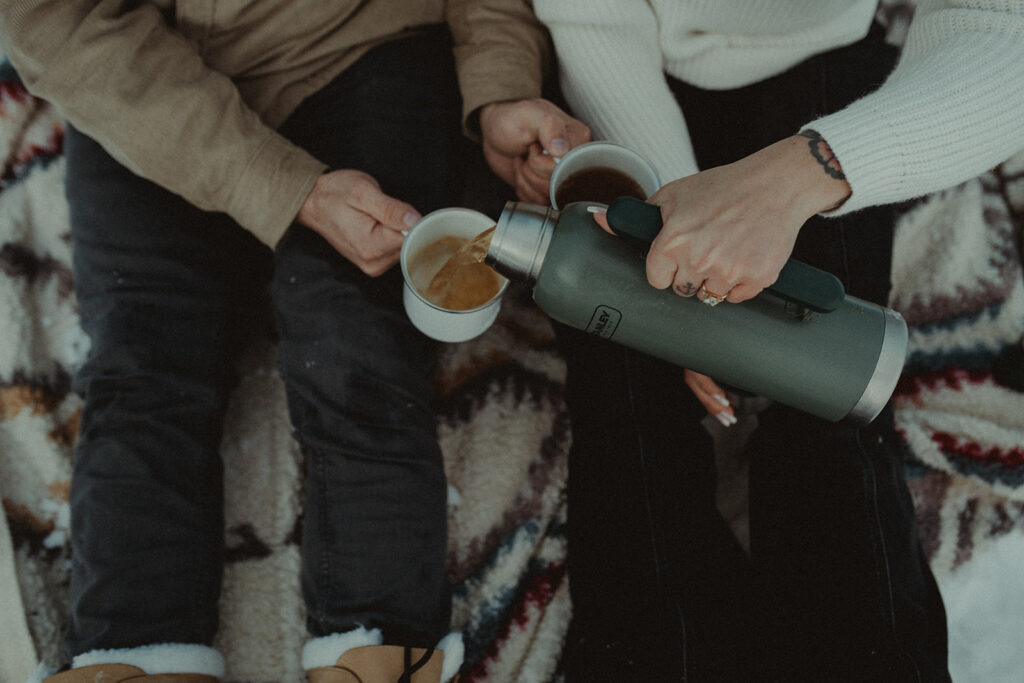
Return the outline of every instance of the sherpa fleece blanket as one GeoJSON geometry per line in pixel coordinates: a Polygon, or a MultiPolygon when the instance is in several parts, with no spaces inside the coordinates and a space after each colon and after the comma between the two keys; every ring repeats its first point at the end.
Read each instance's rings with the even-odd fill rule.
{"type": "MultiPolygon", "coordinates": [[[[898,423],[914,455],[908,470],[923,543],[947,603],[950,628],[950,667],[958,683],[1020,682],[1024,664],[1024,400],[1020,354],[1024,317],[1020,232],[1024,213],[1024,153],[999,167],[952,190],[904,205],[896,239],[893,303],[911,326],[911,351],[895,400],[898,423]]],[[[463,630],[466,648],[463,682],[537,682],[558,679],[560,649],[570,616],[564,533],[566,457],[571,436],[562,391],[564,372],[548,322],[521,288],[511,288],[495,326],[476,340],[446,347],[438,378],[437,429],[449,477],[449,577],[454,590],[454,627],[463,630]]],[[[0,71],[0,495],[5,513],[0,526],[0,683],[20,682],[60,664],[59,643],[65,620],[69,555],[67,494],[81,401],[70,389],[70,378],[89,350],[77,318],[70,262],[68,215],[63,193],[62,123],[51,105],[29,96],[10,69],[0,71]]],[[[231,403],[221,450],[225,465],[227,558],[217,647],[225,654],[229,682],[296,682],[304,680],[298,656],[305,636],[295,528],[301,513],[300,456],[292,439],[272,342],[262,339],[238,359],[242,377],[231,403]]],[[[895,35],[906,22],[907,9],[897,3],[885,11],[895,35]]]]}

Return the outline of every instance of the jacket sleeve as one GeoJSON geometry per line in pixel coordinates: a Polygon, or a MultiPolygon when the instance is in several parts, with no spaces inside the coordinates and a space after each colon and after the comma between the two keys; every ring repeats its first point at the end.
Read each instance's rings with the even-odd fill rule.
{"type": "Polygon", "coordinates": [[[816,130],[826,139],[838,159],[853,191],[849,199],[831,215],[842,215],[864,207],[901,201],[956,185],[986,171],[1024,148],[1024,0],[934,0],[918,5],[898,65],[880,88],[838,112],[807,124],[806,128],[816,130]]]}
{"type": "Polygon", "coordinates": [[[463,119],[465,132],[473,139],[480,139],[477,117],[478,109],[489,103],[541,97],[544,75],[550,66],[551,48],[548,33],[534,15],[530,0],[449,0],[447,4],[447,20],[453,36],[456,68],[463,101],[463,119]]]}
{"type": "Polygon", "coordinates": [[[194,44],[168,26],[158,8],[150,3],[127,3],[116,0],[0,0],[0,40],[29,91],[53,104],[70,123],[98,141],[116,159],[137,174],[159,184],[204,210],[225,212],[269,246],[274,247],[292,221],[325,166],[263,124],[258,115],[245,105],[230,78],[206,67],[194,44]]]}

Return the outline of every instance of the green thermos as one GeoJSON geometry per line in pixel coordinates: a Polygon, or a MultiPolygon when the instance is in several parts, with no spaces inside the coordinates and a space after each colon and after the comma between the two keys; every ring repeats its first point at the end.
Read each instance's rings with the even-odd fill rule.
{"type": "Polygon", "coordinates": [[[616,237],[599,228],[586,208],[592,204],[577,202],[559,211],[536,205],[508,201],[499,219],[485,261],[508,279],[524,281],[533,288],[534,302],[555,320],[709,376],[736,389],[762,396],[828,420],[865,424],[873,420],[889,400],[904,365],[908,340],[907,326],[898,312],[847,295],[835,276],[791,259],[774,285],[749,301],[713,307],[648,285],[644,262],[650,241],[662,227],[659,208],[634,199],[619,198],[608,207],[608,222],[615,231],[630,237],[616,237]]]}

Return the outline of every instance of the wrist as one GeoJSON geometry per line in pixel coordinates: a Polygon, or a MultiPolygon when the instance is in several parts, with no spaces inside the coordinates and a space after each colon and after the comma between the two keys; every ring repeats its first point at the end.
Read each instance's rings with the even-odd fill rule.
{"type": "Polygon", "coordinates": [[[472,113],[468,123],[471,125],[475,124],[477,132],[482,135],[487,128],[490,119],[499,108],[508,102],[500,101],[495,101],[482,106],[473,112],[476,116],[473,122],[472,113]]]}
{"type": "Polygon", "coordinates": [[[323,189],[324,179],[329,170],[325,170],[316,181],[313,187],[303,202],[296,217],[296,222],[310,228],[315,228],[319,221],[320,212],[319,207],[319,198],[323,189]]]}
{"type": "Polygon", "coordinates": [[[841,165],[827,141],[816,131],[807,128],[793,137],[796,149],[804,148],[799,155],[802,159],[803,176],[809,184],[812,193],[809,198],[815,214],[837,209],[848,199],[852,191],[841,165]]]}

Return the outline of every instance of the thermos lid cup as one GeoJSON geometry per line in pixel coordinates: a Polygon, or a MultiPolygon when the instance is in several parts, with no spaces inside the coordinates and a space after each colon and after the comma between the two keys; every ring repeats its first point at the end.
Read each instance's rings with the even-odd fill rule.
{"type": "Polygon", "coordinates": [[[400,260],[403,278],[403,306],[408,317],[415,327],[428,336],[441,342],[459,342],[468,340],[480,335],[492,325],[500,309],[501,299],[509,281],[502,276],[499,290],[488,302],[476,308],[465,310],[451,310],[430,302],[417,290],[409,267],[421,250],[445,236],[450,236],[471,239],[495,225],[495,221],[484,214],[470,209],[456,207],[436,210],[422,217],[409,232],[402,245],[400,260]]]}
{"type": "Polygon", "coordinates": [[[484,261],[503,275],[511,279],[524,282],[531,286],[535,283],[542,267],[554,226],[557,222],[560,213],[551,208],[527,203],[510,201],[506,205],[500,216],[486,256],[484,261]]]}
{"type": "Polygon", "coordinates": [[[606,141],[593,141],[575,147],[558,159],[549,184],[549,202],[554,209],[562,209],[556,199],[557,192],[562,183],[574,173],[586,168],[607,167],[620,171],[636,181],[648,197],[657,192],[662,184],[659,176],[653,165],[638,153],[624,146],[606,141]]]}

